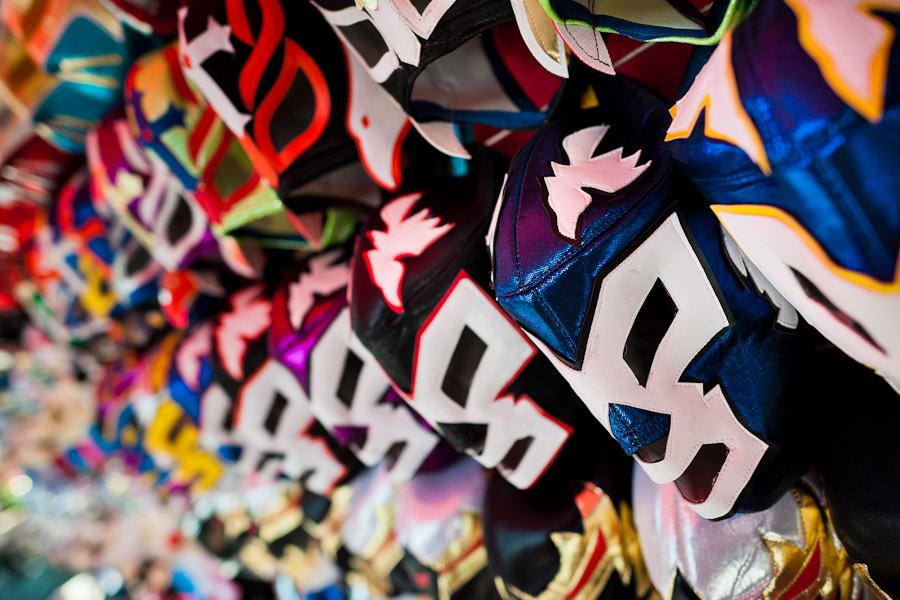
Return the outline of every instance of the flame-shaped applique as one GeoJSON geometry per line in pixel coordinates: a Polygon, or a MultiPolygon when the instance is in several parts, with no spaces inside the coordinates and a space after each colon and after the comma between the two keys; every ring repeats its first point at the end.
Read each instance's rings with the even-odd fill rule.
{"type": "Polygon", "coordinates": [[[633,576],[637,579],[635,589],[639,597],[658,599],[658,595],[648,596],[652,591],[630,518],[630,512],[623,503],[621,518],[609,496],[592,484],[586,483],[574,500],[582,516],[584,533],[561,531],[551,533],[550,537],[559,552],[560,566],[554,578],[538,596],[531,595],[511,585],[505,586],[501,580],[496,579],[501,596],[508,600],[589,600],[600,596],[613,572],[617,572],[623,584],[629,585],[633,576]]]}
{"type": "Polygon", "coordinates": [[[551,167],[555,176],[545,177],[548,194],[548,203],[554,214],[558,233],[572,243],[576,243],[579,237],[578,224],[582,214],[591,202],[592,196],[584,189],[589,188],[608,193],[615,193],[634,181],[644,172],[651,161],[637,167],[640,151],[625,157],[621,147],[597,156],[592,155],[609,129],[609,125],[599,125],[580,130],[566,136],[562,144],[569,161],[569,165],[552,162],[551,167]]]}
{"type": "Polygon", "coordinates": [[[371,231],[367,235],[374,247],[363,254],[372,281],[381,291],[386,303],[398,314],[404,311],[401,295],[401,288],[406,266],[399,259],[406,257],[419,256],[431,245],[454,227],[453,223],[441,224],[439,217],[431,217],[428,209],[424,209],[407,218],[413,206],[421,197],[421,192],[400,197],[383,207],[380,214],[386,226],[386,231],[371,231]]]}
{"type": "Polygon", "coordinates": [[[771,175],[771,168],[760,135],[741,102],[731,61],[732,47],[731,33],[727,33],[700,72],[688,91],[670,111],[673,120],[667,132],[666,141],[688,137],[694,128],[701,112],[705,107],[705,135],[709,138],[723,140],[741,148],[766,175],[771,175]]]}
{"type": "Polygon", "coordinates": [[[294,330],[299,330],[306,315],[313,306],[313,294],[329,295],[346,286],[348,281],[349,273],[349,266],[344,262],[332,265],[331,261],[337,256],[338,252],[331,252],[309,259],[309,271],[301,274],[295,283],[290,284],[289,288],[288,311],[291,325],[294,330]]]}
{"type": "Polygon", "coordinates": [[[206,322],[188,336],[176,351],[175,358],[176,367],[181,377],[191,390],[199,392],[201,365],[203,357],[208,356],[211,351],[211,325],[206,322]]]}
{"type": "Polygon", "coordinates": [[[890,48],[895,38],[895,29],[884,20],[872,14],[872,10],[900,11],[900,0],[847,0],[839,2],[830,2],[819,0],[785,0],[798,18],[798,37],[805,51],[814,59],[830,87],[842,100],[871,122],[878,122],[883,115],[885,86],[890,48]],[[845,42],[850,39],[855,40],[851,45],[845,42]]]}
{"type": "Polygon", "coordinates": [[[219,356],[224,369],[235,380],[244,379],[243,364],[248,341],[258,337],[270,326],[270,301],[261,296],[262,286],[255,286],[234,294],[231,311],[222,315],[215,333],[219,356]]]}
{"type": "Polygon", "coordinates": [[[829,600],[848,597],[852,586],[852,568],[845,551],[836,544],[834,535],[827,526],[823,512],[809,495],[795,491],[795,495],[799,508],[801,525],[804,533],[804,547],[800,548],[793,543],[771,532],[762,535],[762,539],[772,558],[774,575],[760,596],[764,600],[804,600],[818,598],[829,600]]]}

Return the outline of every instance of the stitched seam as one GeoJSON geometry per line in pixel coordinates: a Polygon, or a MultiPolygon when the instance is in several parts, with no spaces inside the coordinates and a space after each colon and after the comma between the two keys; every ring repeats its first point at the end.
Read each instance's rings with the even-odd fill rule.
{"type": "Polygon", "coordinates": [[[564,335],[568,347],[569,353],[573,352],[577,353],[577,343],[573,341],[567,330],[560,321],[556,313],[552,309],[542,294],[537,294],[536,297],[546,310],[546,316],[551,316],[556,326],[555,331],[560,332],[564,335]]]}
{"type": "MultiPolygon", "coordinates": [[[[527,17],[533,33],[544,51],[549,55],[548,49],[551,45],[544,39],[541,31],[539,30],[530,10],[524,0],[523,2],[523,8],[527,17]]],[[[557,47],[554,51],[558,51],[557,47]]]]}

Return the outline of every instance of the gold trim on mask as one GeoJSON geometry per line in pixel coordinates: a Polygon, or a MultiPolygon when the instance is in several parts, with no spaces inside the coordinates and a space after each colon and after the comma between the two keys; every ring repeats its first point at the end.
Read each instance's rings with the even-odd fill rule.
{"type": "Polygon", "coordinates": [[[863,563],[854,563],[851,568],[869,588],[876,597],[880,600],[893,600],[872,578],[867,565],[863,563]]]}
{"type": "Polygon", "coordinates": [[[241,563],[257,576],[265,579],[270,577],[277,573],[279,561],[273,556],[263,541],[257,537],[253,537],[245,542],[238,553],[238,557],[241,563]]]}
{"type": "Polygon", "coordinates": [[[292,544],[285,547],[283,556],[278,561],[279,570],[284,573],[290,576],[298,587],[308,580],[312,572],[322,564],[322,555],[315,546],[306,549],[302,549],[292,544]]]}
{"type": "Polygon", "coordinates": [[[761,595],[761,600],[778,600],[790,593],[791,600],[811,600],[815,598],[826,600],[850,600],[853,590],[852,569],[845,551],[837,542],[820,508],[810,494],[795,489],[793,493],[799,508],[799,515],[804,537],[804,548],[800,547],[777,534],[770,532],[762,535],[761,539],[772,558],[774,576],[761,595]],[[809,575],[815,572],[815,579],[801,591],[792,589],[797,583],[809,575]]]}
{"type": "MultiPolygon", "coordinates": [[[[632,570],[631,574],[634,578],[634,590],[637,598],[647,600],[662,600],[659,592],[653,587],[646,564],[645,564],[638,534],[635,527],[630,506],[624,501],[619,502],[619,513],[621,521],[621,531],[623,551],[627,561],[631,566],[632,570]]],[[[622,575],[622,580],[625,585],[630,584],[630,577],[622,575]]]]}
{"type": "Polygon", "coordinates": [[[613,572],[617,572],[623,584],[628,585],[634,576],[637,590],[642,590],[641,597],[652,590],[640,551],[640,547],[631,519],[631,513],[625,504],[621,519],[611,499],[602,490],[587,482],[575,502],[582,514],[584,534],[564,531],[550,533],[550,538],[559,551],[560,566],[554,578],[538,596],[533,596],[511,584],[498,588],[502,596],[522,600],[593,600],[601,594],[613,572]]]}
{"type": "Polygon", "coordinates": [[[317,540],[325,556],[334,561],[341,546],[341,528],[349,512],[352,495],[352,490],[347,484],[336,488],[329,497],[331,503],[327,514],[321,522],[317,523],[309,519],[304,519],[303,527],[313,538],[317,540]]]}
{"type": "Polygon", "coordinates": [[[450,600],[453,594],[470,581],[488,565],[487,553],[483,540],[483,529],[481,515],[471,512],[462,512],[461,517],[462,525],[460,535],[452,542],[441,556],[433,562],[424,564],[436,573],[439,600],[450,600]]]}

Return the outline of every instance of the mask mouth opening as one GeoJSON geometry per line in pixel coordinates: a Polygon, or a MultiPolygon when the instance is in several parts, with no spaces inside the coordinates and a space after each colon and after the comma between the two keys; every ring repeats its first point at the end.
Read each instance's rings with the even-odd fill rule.
{"type": "MultiPolygon", "coordinates": [[[[730,451],[726,445],[721,443],[705,444],[698,450],[690,464],[680,476],[674,482],[679,492],[685,501],[694,504],[699,504],[706,501],[715,485],[717,479],[730,451]]],[[[633,456],[642,463],[649,464],[658,463],[665,458],[668,435],[639,449],[633,456]]]]}
{"type": "Polygon", "coordinates": [[[703,445],[697,453],[691,463],[681,476],[675,481],[675,485],[684,499],[688,502],[694,504],[699,504],[706,501],[715,485],[717,479],[730,451],[728,447],[721,443],[703,445]]]}
{"type": "Polygon", "coordinates": [[[387,471],[392,471],[397,463],[400,457],[406,449],[407,443],[406,441],[398,441],[391,445],[391,446],[385,454],[384,459],[385,466],[387,471]]]}
{"type": "Polygon", "coordinates": [[[533,435],[517,440],[510,449],[502,460],[498,467],[502,474],[504,475],[513,473],[527,453],[534,441],[533,435]]]}

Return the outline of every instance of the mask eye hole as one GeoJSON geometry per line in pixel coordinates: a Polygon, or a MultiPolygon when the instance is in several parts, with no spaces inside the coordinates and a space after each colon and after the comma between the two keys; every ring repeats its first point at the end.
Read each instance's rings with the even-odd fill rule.
{"type": "Polygon", "coordinates": [[[834,304],[814,283],[801,273],[791,267],[792,273],[806,295],[806,296],[826,309],[835,318],[858,335],[882,354],[886,354],[885,350],[878,344],[867,330],[857,321],[834,304]]]}
{"type": "Polygon", "coordinates": [[[526,454],[534,441],[533,435],[520,439],[515,442],[501,462],[499,466],[501,471],[510,473],[515,471],[526,454]]]}
{"type": "Polygon", "coordinates": [[[399,458],[403,453],[407,446],[407,442],[403,441],[393,443],[386,453],[384,459],[385,465],[388,471],[392,470],[396,464],[399,458]]]}
{"type": "Polygon", "coordinates": [[[465,408],[475,374],[487,349],[487,344],[469,327],[465,326],[461,334],[448,366],[446,374],[442,384],[442,391],[451,399],[462,407],[465,408]]]}
{"type": "Polygon", "coordinates": [[[276,393],[264,423],[264,427],[270,434],[275,435],[279,423],[282,415],[288,405],[288,401],[281,393],[276,393]]]}
{"type": "Polygon", "coordinates": [[[347,408],[351,408],[352,402],[363,366],[362,360],[354,353],[348,350],[345,361],[337,392],[337,397],[347,408]]]}
{"type": "Polygon", "coordinates": [[[678,309],[661,280],[657,279],[644,301],[636,317],[623,349],[623,359],[634,374],[641,386],[646,387],[652,365],[660,343],[674,320],[678,309]]]}
{"type": "Polygon", "coordinates": [[[193,223],[193,215],[187,202],[184,198],[178,198],[176,209],[169,222],[166,234],[169,243],[174,245],[188,233],[193,223]]]}
{"type": "Polygon", "coordinates": [[[374,68],[385,54],[391,52],[375,25],[370,20],[366,19],[352,24],[339,27],[341,32],[347,39],[352,47],[357,50],[369,69],[374,68]]]}
{"type": "Polygon", "coordinates": [[[448,441],[452,445],[458,448],[463,448],[475,455],[479,454],[483,451],[486,442],[487,424],[455,423],[448,423],[438,422],[437,424],[442,434],[448,441]]]}
{"type": "Polygon", "coordinates": [[[133,245],[131,253],[126,262],[125,269],[126,275],[131,276],[137,274],[152,263],[152,259],[148,252],[141,246],[133,245]]]}

